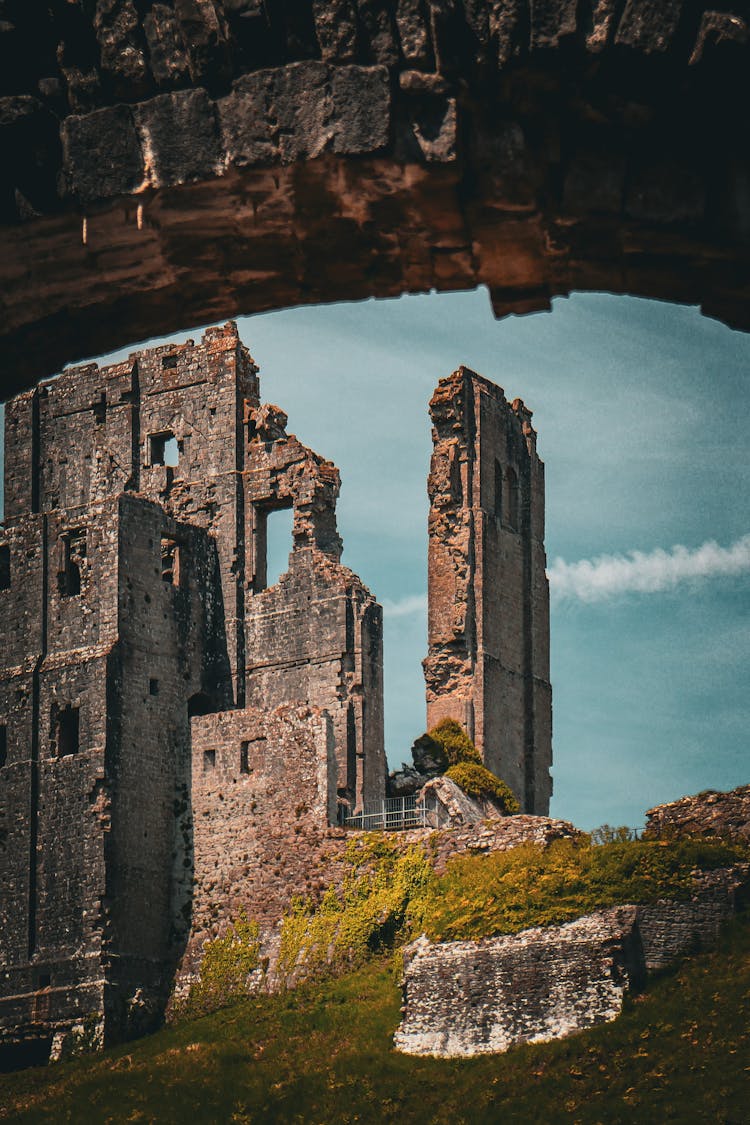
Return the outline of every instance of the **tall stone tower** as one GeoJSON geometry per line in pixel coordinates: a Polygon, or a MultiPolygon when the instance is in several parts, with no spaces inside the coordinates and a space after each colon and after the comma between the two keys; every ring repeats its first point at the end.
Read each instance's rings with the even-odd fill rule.
{"type": "Polygon", "coordinates": [[[428,487],[430,501],[428,571],[428,655],[425,661],[428,729],[445,716],[459,720],[474,740],[487,766],[511,785],[525,812],[548,814],[551,791],[551,689],[549,679],[549,601],[544,544],[544,466],[537,454],[530,412],[519,398],[508,404],[501,388],[463,366],[439,383],[429,406],[433,425],[433,452],[428,487]]]}

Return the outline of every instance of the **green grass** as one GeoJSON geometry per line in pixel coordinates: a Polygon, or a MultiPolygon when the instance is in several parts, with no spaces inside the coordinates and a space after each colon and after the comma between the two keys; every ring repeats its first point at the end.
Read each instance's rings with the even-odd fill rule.
{"type": "Polygon", "coordinates": [[[459,1061],[415,1059],[394,1053],[390,1040],[399,1018],[400,994],[390,968],[382,959],[336,980],[306,985],[295,992],[249,1001],[96,1057],[0,1078],[0,1116],[14,1122],[151,1122],[324,1123],[341,1122],[532,1123],[579,1122],[583,1125],[658,1122],[747,1124],[750,1087],[750,925],[746,916],[730,926],[717,953],[698,955],[674,973],[654,981],[646,994],[629,1000],[622,1016],[613,1023],[555,1043],[517,1048],[504,1055],[459,1061]]]}

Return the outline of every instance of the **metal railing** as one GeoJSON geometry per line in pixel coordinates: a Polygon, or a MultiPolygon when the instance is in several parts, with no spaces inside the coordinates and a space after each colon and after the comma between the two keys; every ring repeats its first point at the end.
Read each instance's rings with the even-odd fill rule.
{"type": "Polygon", "coordinates": [[[392,831],[431,826],[430,812],[425,801],[418,801],[416,794],[399,798],[386,798],[376,806],[367,806],[359,813],[343,818],[343,826],[362,830],[385,831],[392,831]]]}

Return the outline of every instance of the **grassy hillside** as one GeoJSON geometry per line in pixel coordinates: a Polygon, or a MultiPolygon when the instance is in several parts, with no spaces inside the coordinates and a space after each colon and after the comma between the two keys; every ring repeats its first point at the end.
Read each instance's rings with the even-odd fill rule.
{"type": "Polygon", "coordinates": [[[98,1057],[0,1078],[0,1118],[19,1122],[142,1122],[179,1123],[354,1122],[537,1123],[704,1122],[746,1125],[750,1100],[750,927],[746,916],[731,925],[718,952],[696,956],[676,972],[652,983],[646,995],[630,1000],[618,1021],[556,1043],[517,1048],[505,1055],[460,1061],[414,1059],[394,1053],[390,1040],[399,1018],[400,993],[389,964],[381,959],[336,980],[307,985],[292,993],[248,1001],[98,1057]]]}

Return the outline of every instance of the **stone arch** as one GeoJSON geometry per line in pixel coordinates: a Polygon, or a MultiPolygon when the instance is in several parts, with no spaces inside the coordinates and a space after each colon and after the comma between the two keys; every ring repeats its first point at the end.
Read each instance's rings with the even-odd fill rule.
{"type": "Polygon", "coordinates": [[[695,0],[475,0],[451,3],[240,4],[201,0],[168,8],[115,0],[123,18],[112,19],[101,5],[51,7],[32,19],[19,11],[0,28],[0,52],[7,61],[0,107],[0,136],[6,156],[0,189],[3,254],[0,264],[2,388],[12,394],[75,358],[212,319],[298,304],[487,285],[496,315],[548,308],[552,297],[576,288],[625,292],[695,304],[733,326],[750,327],[750,164],[747,145],[748,31],[745,6],[722,0],[720,8],[695,0]]]}

